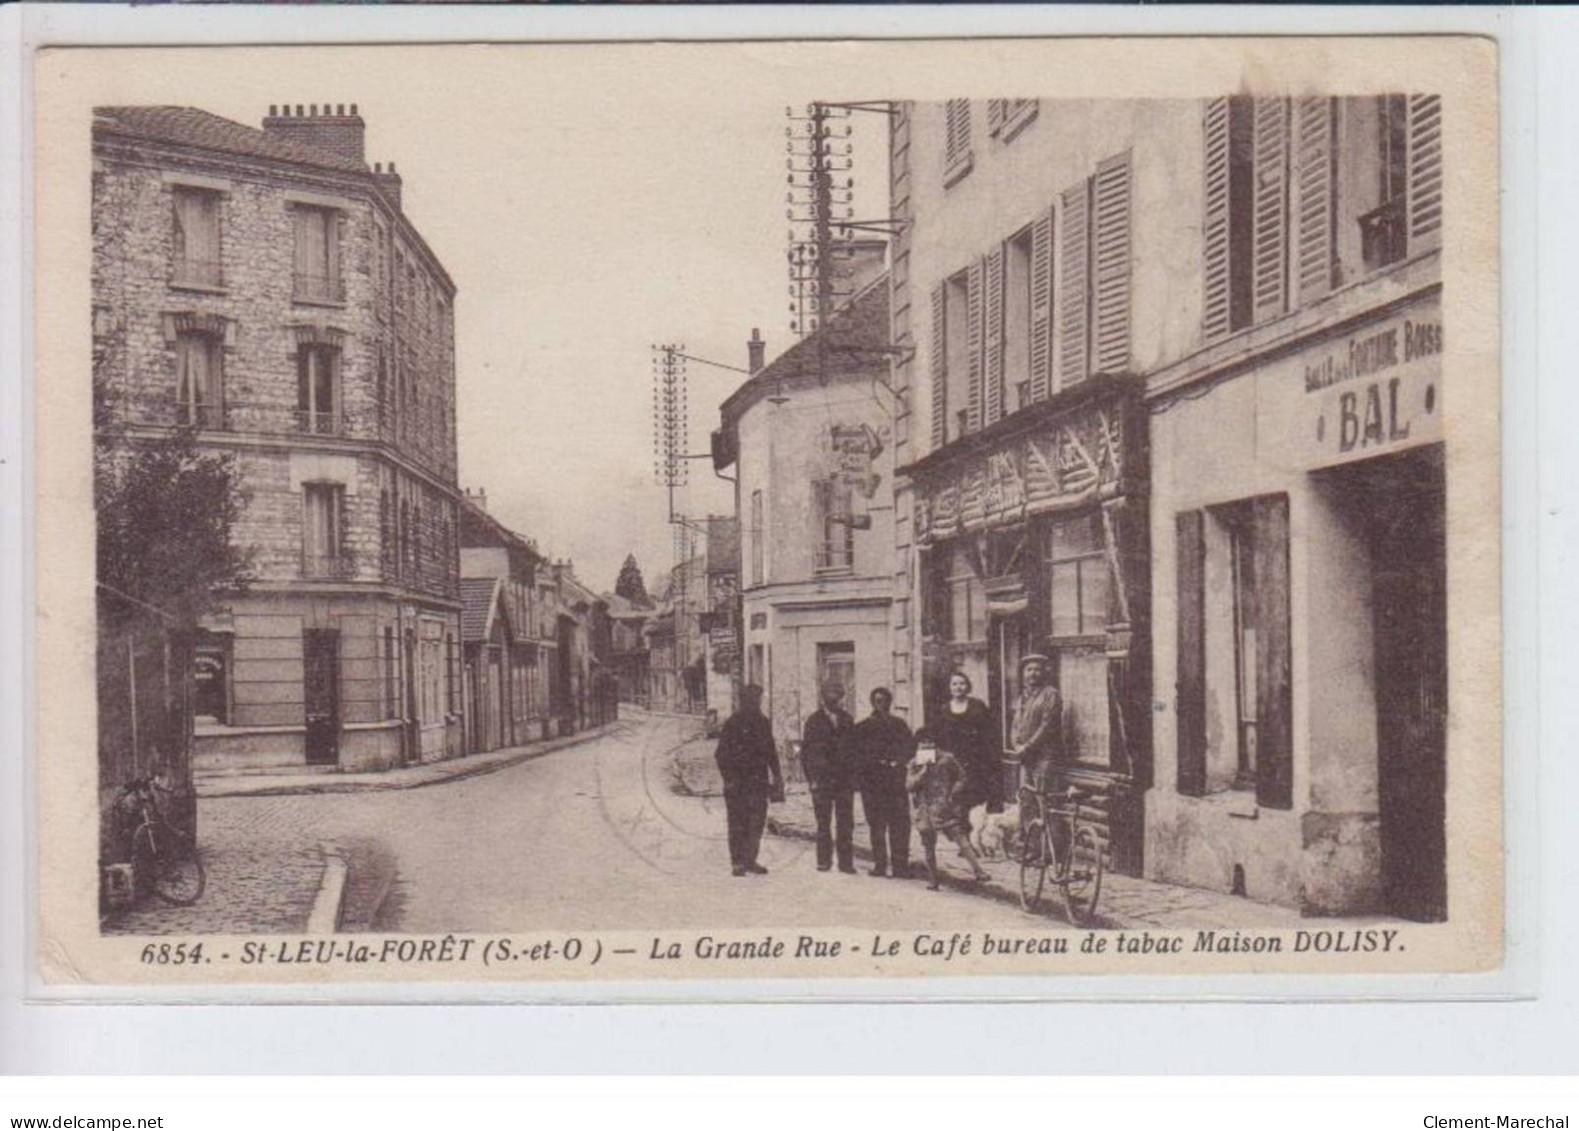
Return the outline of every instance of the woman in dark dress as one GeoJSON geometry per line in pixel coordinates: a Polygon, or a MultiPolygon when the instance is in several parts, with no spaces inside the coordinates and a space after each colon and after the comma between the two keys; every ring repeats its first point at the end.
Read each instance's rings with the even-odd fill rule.
{"type": "Polygon", "coordinates": [[[964,672],[955,669],[948,678],[948,698],[929,722],[929,728],[939,747],[955,754],[966,774],[966,787],[963,799],[966,811],[985,802],[991,812],[1001,812],[1000,783],[1001,773],[998,728],[992,712],[984,702],[972,696],[972,683],[964,672]]]}

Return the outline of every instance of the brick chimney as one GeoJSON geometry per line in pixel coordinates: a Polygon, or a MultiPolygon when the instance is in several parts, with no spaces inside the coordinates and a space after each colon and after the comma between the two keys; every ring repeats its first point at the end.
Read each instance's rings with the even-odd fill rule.
{"type": "Polygon", "coordinates": [[[763,368],[765,360],[765,341],[761,338],[759,328],[754,327],[751,332],[751,337],[748,341],[748,370],[750,374],[754,375],[763,368]]]}
{"type": "Polygon", "coordinates": [[[383,163],[375,163],[373,177],[376,186],[397,212],[401,211],[402,203],[402,179],[396,171],[395,163],[391,161],[386,167],[383,163]]]}
{"type": "Polygon", "coordinates": [[[265,133],[281,140],[314,147],[364,164],[365,123],[359,114],[357,105],[353,103],[347,108],[345,104],[271,105],[262,126],[265,133]]]}
{"type": "Polygon", "coordinates": [[[464,493],[468,502],[481,511],[487,512],[487,497],[485,489],[481,488],[474,489],[465,488],[464,493]]]}

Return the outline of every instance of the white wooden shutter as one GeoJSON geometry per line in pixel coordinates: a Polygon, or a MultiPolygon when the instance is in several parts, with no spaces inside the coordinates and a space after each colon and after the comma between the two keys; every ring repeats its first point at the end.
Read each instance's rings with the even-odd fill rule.
{"type": "Polygon", "coordinates": [[[1203,339],[1209,342],[1231,331],[1230,233],[1230,99],[1224,97],[1208,100],[1203,117],[1205,152],[1205,212],[1203,222],[1204,290],[1203,317],[1203,339]]]}
{"type": "Polygon", "coordinates": [[[1053,336],[1052,330],[1054,213],[1050,205],[1036,221],[1032,229],[1031,270],[1031,317],[1029,355],[1030,375],[1030,398],[1033,402],[1046,399],[1052,390],[1053,336]]]}
{"type": "Polygon", "coordinates": [[[990,426],[1002,417],[1004,402],[1004,319],[1005,257],[1003,244],[998,244],[985,258],[985,347],[984,370],[985,389],[984,408],[984,426],[990,426]]]}
{"type": "Polygon", "coordinates": [[[1441,240],[1443,175],[1441,125],[1441,100],[1439,95],[1410,95],[1408,107],[1408,249],[1411,253],[1440,245],[1441,240]]]}
{"type": "Polygon", "coordinates": [[[987,105],[988,136],[997,136],[1000,131],[1005,120],[1007,101],[1003,99],[989,99],[987,105]]]}
{"type": "Polygon", "coordinates": [[[1059,308],[1059,388],[1065,388],[1084,380],[1088,372],[1089,354],[1090,252],[1090,181],[1084,181],[1062,194],[1063,215],[1061,272],[1059,282],[1062,292],[1059,308]]]}
{"type": "Polygon", "coordinates": [[[1255,100],[1253,161],[1254,175],[1253,302],[1255,322],[1277,317],[1286,311],[1288,292],[1288,222],[1289,106],[1286,98],[1259,98],[1255,100]]]}
{"type": "Polygon", "coordinates": [[[1329,97],[1307,97],[1296,100],[1294,142],[1296,171],[1298,252],[1296,264],[1297,298],[1302,305],[1327,294],[1336,283],[1337,264],[1335,230],[1336,186],[1335,118],[1337,101],[1329,97]]]}
{"type": "Polygon", "coordinates": [[[1130,151],[1105,159],[1099,166],[1093,181],[1093,256],[1094,270],[1093,301],[1095,370],[1104,373],[1127,372],[1131,358],[1131,241],[1132,161],[1130,151]]]}
{"type": "Polygon", "coordinates": [[[936,450],[944,446],[947,440],[947,374],[945,284],[940,283],[933,288],[931,299],[932,327],[931,379],[931,449],[936,450]]]}
{"type": "Polygon", "coordinates": [[[967,290],[967,312],[968,390],[966,431],[973,432],[981,429],[983,416],[984,373],[983,369],[984,353],[983,347],[984,315],[984,261],[976,260],[969,268],[967,290]]]}

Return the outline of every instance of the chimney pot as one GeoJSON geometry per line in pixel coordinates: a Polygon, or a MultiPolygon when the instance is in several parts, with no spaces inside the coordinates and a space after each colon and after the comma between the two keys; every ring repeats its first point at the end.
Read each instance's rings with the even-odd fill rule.
{"type": "Polygon", "coordinates": [[[336,116],[345,116],[345,104],[336,104],[336,116]]]}
{"type": "Polygon", "coordinates": [[[271,104],[269,108],[269,116],[273,117],[277,115],[277,110],[278,108],[276,104],[271,104]]]}
{"type": "Polygon", "coordinates": [[[351,103],[351,115],[354,116],[358,115],[358,105],[355,103],[351,103]]]}
{"type": "Polygon", "coordinates": [[[296,104],[295,110],[295,114],[298,118],[304,116],[304,108],[302,104],[296,104]]]}
{"type": "Polygon", "coordinates": [[[748,343],[748,368],[749,374],[754,375],[763,368],[765,360],[765,343],[761,337],[759,328],[754,327],[748,343]]]}

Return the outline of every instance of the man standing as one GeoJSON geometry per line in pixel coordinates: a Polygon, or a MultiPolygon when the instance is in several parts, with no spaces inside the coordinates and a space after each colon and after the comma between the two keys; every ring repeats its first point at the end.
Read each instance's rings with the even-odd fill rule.
{"type": "Polygon", "coordinates": [[[723,725],[715,756],[723,781],[729,849],[733,875],[766,874],[767,870],[757,860],[770,795],[782,795],[782,775],[770,722],[761,710],[762,689],[754,684],[741,689],[741,707],[723,725]]]}
{"type": "Polygon", "coordinates": [[[871,875],[891,874],[895,879],[909,876],[909,848],[911,828],[906,783],[906,767],[914,751],[915,743],[907,723],[891,714],[892,696],[888,689],[880,687],[871,692],[872,713],[855,727],[854,744],[858,755],[862,804],[869,832],[874,862],[871,875]]]}
{"type": "Polygon", "coordinates": [[[836,848],[840,872],[853,873],[853,797],[858,768],[852,741],[854,726],[851,716],[841,708],[845,690],[840,683],[831,680],[821,688],[821,706],[806,721],[803,728],[802,763],[811,792],[817,829],[816,847],[818,871],[828,871],[832,864],[836,848]]]}
{"type": "Polygon", "coordinates": [[[1011,730],[1012,752],[1019,758],[1025,781],[1039,790],[1047,789],[1047,775],[1061,760],[1061,705],[1058,690],[1047,682],[1049,660],[1046,656],[1032,653],[1021,659],[1022,690],[1011,730]]]}

